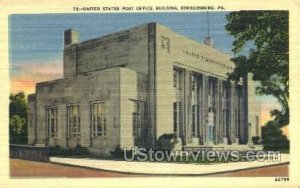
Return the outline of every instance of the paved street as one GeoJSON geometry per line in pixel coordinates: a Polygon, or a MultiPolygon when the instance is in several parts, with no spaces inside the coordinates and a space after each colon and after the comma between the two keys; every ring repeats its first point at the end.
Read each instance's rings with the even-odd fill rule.
{"type": "Polygon", "coordinates": [[[10,159],[10,173],[11,177],[60,177],[77,178],[100,177],[128,177],[129,175],[119,173],[109,172],[98,170],[67,166],[63,165],[59,165],[48,163],[41,162],[31,161],[16,159],[10,159]]]}
{"type": "MultiPolygon", "coordinates": [[[[87,169],[85,168],[73,167],[48,163],[37,162],[24,160],[14,159],[10,159],[10,171],[11,177],[15,178],[22,177],[60,177],[73,178],[106,177],[116,177],[120,178],[127,177],[150,177],[146,175],[143,176],[141,175],[124,174],[113,172],[108,172],[100,170],[87,169]]],[[[209,175],[207,176],[218,177],[263,177],[261,176],[268,177],[284,177],[288,176],[288,172],[289,164],[282,164],[284,165],[279,165],[268,167],[264,167],[255,169],[245,170],[209,175]]]]}
{"type": "Polygon", "coordinates": [[[282,164],[284,165],[280,165],[265,167],[259,168],[246,170],[242,170],[233,172],[228,172],[217,174],[209,175],[207,176],[214,177],[288,177],[289,175],[289,165],[287,164],[282,164]]]}

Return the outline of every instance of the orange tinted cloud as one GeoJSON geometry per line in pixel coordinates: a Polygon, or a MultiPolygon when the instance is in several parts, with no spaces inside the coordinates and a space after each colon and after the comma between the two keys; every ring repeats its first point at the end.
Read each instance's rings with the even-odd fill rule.
{"type": "Polygon", "coordinates": [[[289,126],[284,126],[282,129],[283,133],[289,138],[289,126]]]}
{"type": "Polygon", "coordinates": [[[27,94],[36,92],[35,91],[35,84],[39,82],[61,78],[63,77],[63,66],[62,62],[56,61],[51,61],[47,63],[25,63],[15,64],[11,65],[10,92],[15,93],[19,91],[23,91],[27,94]]]}
{"type": "MultiPolygon", "coordinates": [[[[275,109],[281,109],[280,105],[279,104],[276,100],[264,100],[266,101],[262,101],[261,103],[260,122],[261,125],[265,125],[268,121],[273,119],[275,117],[271,117],[269,112],[275,109]]],[[[289,131],[288,126],[286,126],[282,128],[283,133],[288,137],[289,137],[289,131]]]]}
{"type": "Polygon", "coordinates": [[[280,109],[280,107],[279,103],[275,100],[264,100],[266,101],[261,101],[261,105],[260,120],[260,124],[263,125],[270,120],[274,119],[270,115],[270,111],[274,110],[275,109],[280,109]]]}

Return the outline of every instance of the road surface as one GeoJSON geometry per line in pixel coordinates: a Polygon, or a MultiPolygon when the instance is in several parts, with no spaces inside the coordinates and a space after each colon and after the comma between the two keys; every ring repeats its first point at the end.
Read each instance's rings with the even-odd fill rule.
{"type": "MultiPolygon", "coordinates": [[[[56,164],[39,162],[31,161],[16,159],[10,159],[10,176],[14,178],[15,177],[59,177],[78,178],[101,177],[152,177],[154,176],[138,175],[126,174],[113,172],[109,172],[101,170],[97,170],[84,168],[61,165],[56,164]]],[[[288,172],[289,164],[282,164],[284,165],[279,165],[254,169],[242,170],[233,172],[229,172],[217,174],[207,175],[213,177],[288,177],[288,172]]]]}

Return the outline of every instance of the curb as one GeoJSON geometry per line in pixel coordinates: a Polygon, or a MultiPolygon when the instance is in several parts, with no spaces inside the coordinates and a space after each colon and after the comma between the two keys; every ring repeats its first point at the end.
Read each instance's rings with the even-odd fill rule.
{"type": "Polygon", "coordinates": [[[283,165],[290,164],[290,162],[285,162],[277,164],[266,165],[257,167],[250,167],[246,168],[238,169],[223,171],[207,173],[191,174],[177,174],[165,173],[161,174],[157,173],[146,173],[130,172],[126,172],[122,171],[105,169],[90,167],[77,165],[73,164],[69,164],[57,162],[52,162],[50,159],[49,163],[67,166],[74,167],[84,168],[86,169],[103,171],[108,172],[113,172],[122,174],[139,175],[144,176],[142,175],[153,176],[203,176],[221,174],[225,173],[236,172],[246,170],[258,169],[268,167],[278,166],[283,165]]]}

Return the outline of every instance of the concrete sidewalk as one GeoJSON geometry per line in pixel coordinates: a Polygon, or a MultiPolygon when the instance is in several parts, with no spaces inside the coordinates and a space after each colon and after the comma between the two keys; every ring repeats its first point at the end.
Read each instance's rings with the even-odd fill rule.
{"type": "Polygon", "coordinates": [[[50,162],[68,165],[84,167],[115,172],[128,173],[134,174],[157,175],[205,175],[226,172],[248,169],[263,167],[281,164],[285,164],[289,162],[289,154],[281,154],[281,161],[271,162],[266,161],[262,162],[257,161],[245,162],[239,162],[203,164],[199,163],[199,164],[192,163],[186,164],[181,163],[149,162],[129,162],[125,161],[105,160],[86,158],[79,159],[71,158],[67,158],[51,157],[50,162]]]}

